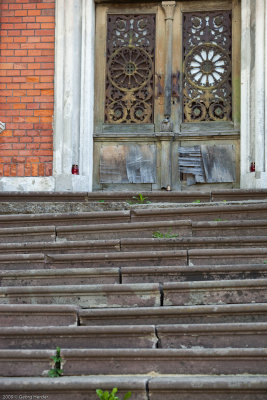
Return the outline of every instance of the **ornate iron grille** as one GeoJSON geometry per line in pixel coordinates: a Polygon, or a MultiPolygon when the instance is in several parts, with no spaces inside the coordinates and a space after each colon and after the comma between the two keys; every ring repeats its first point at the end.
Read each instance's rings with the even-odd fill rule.
{"type": "Polygon", "coordinates": [[[231,11],[217,11],[215,12],[206,12],[184,13],[183,19],[183,100],[184,122],[219,121],[228,121],[232,119],[232,84],[231,71],[232,37],[231,33],[232,21],[231,11]]]}
{"type": "Polygon", "coordinates": [[[109,124],[131,123],[153,123],[154,66],[155,38],[155,15],[123,15],[108,15],[106,70],[107,68],[106,80],[105,122],[109,124]]]}

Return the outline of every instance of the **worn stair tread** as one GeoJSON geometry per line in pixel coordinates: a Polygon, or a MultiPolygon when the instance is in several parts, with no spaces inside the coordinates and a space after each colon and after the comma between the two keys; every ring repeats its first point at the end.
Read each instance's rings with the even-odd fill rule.
{"type": "Polygon", "coordinates": [[[253,219],[253,215],[259,219],[261,219],[265,212],[267,212],[267,202],[262,202],[258,204],[245,203],[241,204],[231,204],[227,203],[218,205],[216,203],[208,205],[198,204],[190,205],[186,204],[184,207],[179,206],[168,208],[153,207],[149,208],[148,207],[144,208],[139,207],[131,210],[131,221],[136,221],[154,220],[161,219],[190,219],[194,220],[203,218],[201,214],[205,215],[205,220],[212,218],[215,219],[221,218],[221,215],[226,216],[231,214],[231,219],[253,219]]]}
{"type": "Polygon", "coordinates": [[[3,304],[13,303],[18,304],[22,303],[45,304],[72,304],[87,308],[102,307],[130,307],[137,306],[141,307],[148,306],[159,306],[161,303],[161,296],[159,284],[150,283],[146,284],[118,284],[88,285],[66,285],[48,286],[0,287],[0,303],[3,304]]]}
{"type": "Polygon", "coordinates": [[[77,326],[78,322],[78,307],[71,305],[50,305],[24,304],[0,304],[0,327],[21,326],[77,326]]]}
{"type": "Polygon", "coordinates": [[[13,226],[19,224],[23,226],[36,225],[60,225],[69,223],[72,224],[82,224],[99,223],[99,221],[109,221],[109,224],[111,221],[120,222],[130,222],[130,210],[121,210],[119,211],[107,211],[91,212],[87,212],[51,213],[27,214],[18,214],[0,215],[0,227],[13,226]]]}
{"type": "Polygon", "coordinates": [[[64,252],[81,251],[88,251],[90,248],[94,251],[101,252],[110,250],[115,251],[120,251],[120,239],[109,239],[107,240],[91,240],[69,241],[64,241],[64,240],[53,242],[39,242],[17,243],[0,243],[0,255],[9,252],[20,252],[24,251],[25,253],[36,252],[42,252],[45,254],[51,251],[59,252],[64,251],[64,252]]]}
{"type": "Polygon", "coordinates": [[[222,388],[226,387],[241,390],[254,388],[267,389],[267,375],[262,374],[252,375],[224,375],[220,376],[210,375],[192,375],[188,376],[178,375],[161,375],[155,376],[147,374],[145,375],[136,375],[122,376],[113,374],[111,375],[70,376],[57,378],[37,377],[26,377],[22,378],[16,377],[12,377],[0,378],[0,392],[6,390],[10,391],[30,388],[31,390],[38,389],[48,390],[52,388],[63,389],[97,389],[99,386],[104,387],[108,390],[112,389],[114,385],[119,387],[118,395],[120,390],[129,389],[141,389],[146,387],[146,383],[152,389],[175,388],[179,389],[194,388],[195,390],[203,388],[222,388]]]}
{"type": "Polygon", "coordinates": [[[0,328],[0,348],[5,349],[54,349],[57,347],[66,348],[80,348],[84,349],[101,348],[156,348],[158,341],[154,325],[133,325],[123,326],[102,326],[84,327],[80,326],[72,327],[24,327],[0,328]]]}
{"type": "Polygon", "coordinates": [[[62,238],[70,239],[93,238],[97,239],[106,238],[118,238],[130,236],[134,236],[141,237],[145,236],[152,237],[153,232],[158,230],[175,233],[181,235],[191,236],[192,232],[191,220],[173,220],[175,221],[139,222],[132,222],[104,224],[85,225],[63,226],[56,227],[57,238],[60,240],[62,238]]]}
{"type": "Polygon", "coordinates": [[[227,279],[225,280],[234,279],[243,279],[247,278],[251,279],[262,278],[266,277],[267,273],[267,264],[246,265],[245,265],[197,266],[158,266],[148,267],[150,266],[124,267],[120,267],[122,283],[153,282],[166,282],[199,281],[208,280],[227,279]]]}
{"type": "Polygon", "coordinates": [[[98,309],[79,309],[79,314],[80,324],[82,325],[86,323],[92,325],[101,323],[106,325],[111,324],[116,324],[119,322],[125,325],[126,323],[135,324],[162,324],[164,319],[173,324],[184,323],[185,319],[188,323],[192,323],[190,318],[199,323],[206,319],[206,323],[213,322],[215,318],[215,322],[221,322],[223,317],[229,322],[232,322],[235,317],[242,317],[242,315],[246,322],[252,321],[253,315],[257,314],[263,316],[261,322],[267,322],[267,303],[248,303],[246,304],[235,304],[205,305],[183,306],[146,307],[141,309],[137,308],[123,309],[125,308],[110,309],[106,308],[98,309]]]}
{"type": "Polygon", "coordinates": [[[69,241],[60,239],[55,242],[37,242],[15,243],[0,243],[0,256],[9,253],[18,254],[23,252],[23,254],[40,253],[47,254],[51,252],[60,254],[62,251],[66,254],[77,253],[77,252],[86,253],[89,249],[93,252],[122,252],[164,250],[198,250],[199,248],[207,250],[212,249],[228,248],[230,250],[233,248],[242,248],[246,247],[253,248],[266,248],[267,242],[267,235],[265,236],[242,236],[242,238],[235,236],[197,237],[188,236],[173,238],[133,238],[111,239],[71,240],[69,241]]]}
{"type": "Polygon", "coordinates": [[[9,286],[17,286],[48,285],[79,284],[105,284],[120,283],[120,272],[119,268],[63,268],[61,269],[42,269],[20,270],[4,270],[0,271],[0,286],[4,287],[9,286]]]}
{"type": "MultiPolygon", "coordinates": [[[[174,374],[204,374],[226,374],[240,373],[253,374],[264,373],[267,369],[267,348],[234,349],[230,348],[223,349],[219,348],[207,349],[76,349],[69,349],[61,348],[61,354],[63,365],[64,375],[110,374],[111,371],[119,370],[121,375],[151,373],[152,370],[157,373],[174,374]]],[[[51,357],[55,353],[51,350],[21,350],[13,349],[11,350],[0,350],[0,374],[3,376],[32,376],[34,371],[35,376],[46,375],[52,364],[51,357]]]]}
{"type": "MultiPolygon", "coordinates": [[[[13,201],[18,202],[26,201],[41,202],[69,202],[67,201],[81,202],[105,200],[106,201],[126,201],[133,200],[133,197],[139,195],[134,191],[102,191],[73,193],[67,192],[17,192],[0,192],[0,202],[9,202],[13,201]]],[[[151,201],[187,202],[191,202],[197,199],[204,201],[211,201],[211,195],[209,192],[199,191],[192,191],[184,192],[178,191],[176,192],[155,191],[150,191],[148,192],[142,192],[143,197],[149,197],[151,201]]]]}
{"type": "Polygon", "coordinates": [[[57,346],[70,349],[75,348],[90,349],[95,348],[107,348],[111,349],[118,348],[192,348],[199,347],[212,348],[225,347],[229,348],[266,347],[267,341],[267,322],[263,323],[224,323],[202,324],[148,325],[121,325],[61,327],[12,327],[0,328],[0,348],[5,349],[27,349],[53,349],[57,346]]]}
{"type": "Polygon", "coordinates": [[[152,251],[122,252],[89,253],[54,254],[53,253],[47,254],[47,261],[50,265],[71,264],[75,263],[77,267],[86,263],[90,265],[93,263],[94,267],[107,266],[124,266],[126,261],[128,265],[149,265],[165,265],[169,263],[171,265],[186,265],[187,261],[187,250],[167,250],[169,251],[162,250],[158,251],[150,250],[152,251]]]}
{"type": "Polygon", "coordinates": [[[0,228],[0,243],[6,243],[14,241],[26,242],[27,241],[56,241],[56,230],[55,226],[36,226],[32,227],[20,227],[4,228],[0,228]]]}

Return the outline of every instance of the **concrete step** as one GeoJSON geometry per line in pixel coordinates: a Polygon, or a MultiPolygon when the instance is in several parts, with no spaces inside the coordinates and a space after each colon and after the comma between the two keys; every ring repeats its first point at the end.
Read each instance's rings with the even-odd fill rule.
{"type": "Polygon", "coordinates": [[[214,249],[192,249],[188,250],[188,261],[189,265],[207,265],[240,264],[261,264],[267,262],[267,248],[255,247],[257,248],[248,248],[214,249]]]}
{"type": "Polygon", "coordinates": [[[120,251],[120,239],[111,239],[109,240],[95,240],[73,241],[60,241],[43,243],[43,242],[12,243],[0,243],[0,254],[13,253],[22,253],[26,254],[35,253],[41,253],[45,254],[52,253],[67,253],[86,252],[90,251],[96,253],[106,252],[113,251],[120,251]]]}
{"type": "Polygon", "coordinates": [[[77,326],[78,320],[78,307],[70,305],[39,305],[17,304],[19,305],[11,304],[0,304],[0,327],[10,327],[14,326],[18,327],[33,326],[40,326],[44,327],[49,326],[77,326]]]}
{"type": "Polygon", "coordinates": [[[197,266],[193,267],[183,266],[178,266],[148,267],[146,266],[113,268],[90,268],[75,268],[43,269],[11,270],[4,270],[0,271],[0,287],[23,286],[32,286],[69,285],[82,285],[132,283],[175,282],[192,281],[196,281],[240,279],[252,279],[267,278],[267,264],[257,264],[255,265],[197,266]]]}
{"type": "Polygon", "coordinates": [[[81,268],[77,269],[73,268],[67,269],[41,269],[23,270],[0,271],[0,286],[4,287],[11,286],[33,286],[70,285],[116,284],[120,283],[120,272],[119,268],[103,268],[99,269],[95,268],[81,268]]]}
{"type": "Polygon", "coordinates": [[[246,220],[267,219],[267,202],[262,202],[254,204],[244,202],[243,204],[235,204],[223,203],[223,205],[213,204],[203,206],[202,204],[195,204],[183,206],[174,204],[169,208],[164,207],[160,204],[132,205],[129,210],[111,211],[80,212],[50,213],[14,214],[0,215],[0,228],[22,227],[54,225],[58,226],[67,225],[79,225],[102,224],[131,222],[166,221],[172,220],[215,221],[246,220]]]}
{"type": "Polygon", "coordinates": [[[244,280],[234,280],[212,281],[205,281],[199,282],[195,281],[189,282],[179,282],[163,283],[163,290],[164,296],[163,305],[169,306],[174,305],[179,306],[179,305],[224,304],[260,303],[266,301],[267,295],[267,279],[248,279],[244,280]]]}
{"type": "Polygon", "coordinates": [[[257,200],[255,199],[261,200],[259,199],[266,200],[267,198],[267,190],[265,189],[253,190],[255,189],[219,189],[221,190],[216,190],[212,191],[211,196],[211,200],[214,201],[230,201],[235,200],[233,201],[248,200],[257,200]]]}
{"type": "Polygon", "coordinates": [[[245,265],[224,265],[220,266],[215,265],[209,266],[182,266],[144,267],[146,266],[138,267],[121,267],[120,271],[121,273],[122,283],[167,282],[199,281],[230,279],[252,279],[267,278],[267,264],[245,265]]]}
{"type": "Polygon", "coordinates": [[[23,243],[31,241],[34,242],[52,242],[56,240],[56,232],[54,226],[42,226],[38,227],[28,227],[0,228],[0,243],[19,243],[23,242],[23,243]]]}
{"type": "Polygon", "coordinates": [[[196,249],[184,250],[136,251],[129,252],[127,251],[120,252],[98,253],[84,253],[62,254],[48,254],[46,260],[47,266],[56,267],[63,265],[68,268],[72,266],[79,267],[92,265],[95,267],[112,267],[135,266],[163,266],[170,265],[181,266],[188,265],[192,266],[197,265],[208,265],[263,264],[267,261],[267,247],[261,248],[244,248],[222,249],[196,249]]]}
{"type": "Polygon", "coordinates": [[[267,231],[267,220],[246,220],[242,221],[192,221],[192,235],[201,237],[206,236],[242,236],[262,236],[266,235],[267,231]]]}
{"type": "Polygon", "coordinates": [[[87,308],[112,307],[136,307],[157,306],[161,306],[161,293],[159,284],[137,284],[103,285],[66,285],[50,286],[4,287],[0,287],[0,304],[69,304],[87,308]]]}
{"type": "Polygon", "coordinates": [[[67,240],[110,239],[119,239],[125,237],[134,237],[138,238],[143,237],[147,237],[151,238],[155,232],[159,231],[164,234],[175,234],[181,236],[192,236],[192,224],[190,220],[185,221],[180,220],[172,221],[142,222],[120,223],[87,225],[65,226],[60,226],[56,228],[57,238],[58,240],[63,239],[67,240]]]}
{"type": "MultiPolygon", "coordinates": [[[[96,389],[107,390],[111,392],[114,387],[118,388],[117,396],[121,398],[129,391],[132,393],[131,400],[148,400],[147,395],[147,387],[150,376],[130,376],[124,377],[118,376],[97,375],[99,376],[74,376],[55,378],[40,377],[8,378],[0,378],[0,393],[2,396],[10,395],[12,400],[20,397],[25,400],[35,399],[46,400],[97,400],[96,389]]],[[[260,378],[257,383],[255,381],[253,388],[259,387],[265,383],[260,378]]]]}
{"type": "Polygon", "coordinates": [[[131,217],[130,214],[130,210],[123,210],[119,211],[110,211],[88,212],[81,212],[59,213],[27,214],[22,214],[0,215],[0,228],[19,227],[42,226],[50,225],[54,225],[58,226],[65,225],[75,225],[82,224],[80,225],[100,224],[119,223],[130,222],[131,217]]]}
{"type": "Polygon", "coordinates": [[[244,220],[267,219],[267,202],[261,202],[257,204],[252,204],[244,202],[243,204],[234,204],[224,203],[219,205],[217,204],[205,204],[205,206],[201,204],[186,205],[182,207],[179,205],[175,207],[173,206],[169,208],[160,208],[159,205],[151,207],[136,207],[131,210],[131,221],[134,222],[142,221],[183,220],[203,221],[244,220]]]}
{"type": "Polygon", "coordinates": [[[157,335],[159,339],[158,348],[179,348],[183,349],[188,348],[251,348],[256,347],[263,348],[267,348],[267,323],[236,323],[212,324],[200,324],[186,325],[182,324],[170,325],[160,325],[156,326],[157,335]]]}
{"type": "Polygon", "coordinates": [[[117,395],[121,398],[129,391],[132,393],[131,400],[161,400],[165,398],[172,400],[177,400],[178,395],[180,400],[249,400],[265,400],[267,388],[267,375],[244,375],[240,376],[232,375],[218,376],[210,375],[196,375],[186,376],[174,375],[152,376],[148,375],[142,376],[129,376],[125,377],[121,376],[98,375],[96,376],[72,376],[56,378],[37,377],[11,378],[0,378],[0,395],[25,396],[37,396],[43,393],[47,394],[49,400],[96,400],[96,389],[101,389],[110,391],[115,387],[119,388],[117,395]]]}
{"type": "Polygon", "coordinates": [[[0,327],[0,349],[55,349],[56,347],[72,349],[94,349],[136,348],[156,348],[158,340],[154,325],[133,325],[121,326],[90,326],[62,327],[26,327],[20,328],[16,327],[4,328],[0,327]]]}
{"type": "MultiPolygon", "coordinates": [[[[88,375],[109,374],[117,370],[120,375],[143,374],[216,374],[266,374],[267,370],[267,350],[258,348],[244,349],[218,349],[213,349],[71,349],[61,349],[62,365],[63,372],[65,376],[79,375],[88,375]]],[[[51,358],[55,353],[51,350],[0,350],[0,376],[4,377],[35,376],[47,376],[48,371],[53,365],[51,358]]]]}
{"type": "MultiPolygon", "coordinates": [[[[160,266],[169,265],[187,265],[187,250],[170,250],[168,251],[148,251],[128,252],[90,253],[56,254],[48,254],[46,260],[47,266],[60,268],[61,266],[68,267],[74,266],[77,267],[91,266],[95,267],[119,267],[127,265],[128,266],[152,266],[156,265],[160,266]]],[[[267,255],[267,248],[266,250],[266,257],[267,255]]]]}
{"type": "Polygon", "coordinates": [[[149,381],[149,398],[152,400],[161,400],[165,398],[169,400],[177,400],[179,395],[179,400],[234,400],[264,400],[267,392],[267,376],[265,375],[249,376],[251,375],[233,376],[229,375],[223,376],[210,376],[204,375],[206,376],[157,377],[149,381]]]}
{"type": "Polygon", "coordinates": [[[79,309],[79,321],[80,325],[85,325],[89,326],[98,325],[120,325],[135,324],[139,325],[148,324],[158,325],[163,324],[191,324],[237,323],[267,322],[267,303],[248,303],[244,304],[210,305],[179,306],[175,306],[132,308],[127,309],[123,308],[109,309],[111,308],[95,309],[79,309]]]}
{"type": "MultiPolygon", "coordinates": [[[[109,202],[123,202],[128,201],[135,202],[134,197],[138,197],[139,193],[135,191],[111,191],[107,192],[101,191],[89,192],[91,193],[83,192],[79,193],[59,192],[0,192],[0,202],[35,202],[39,203],[48,202],[53,203],[62,202],[66,203],[70,202],[79,203],[100,201],[109,202]]],[[[189,191],[182,192],[180,191],[173,191],[169,192],[165,191],[149,191],[147,192],[142,192],[142,195],[152,202],[176,202],[185,203],[197,200],[208,202],[211,200],[211,192],[189,191]]],[[[267,190],[265,194],[259,190],[255,191],[249,193],[249,198],[267,198],[267,190]]],[[[237,191],[234,196],[236,197],[240,196],[237,191]]]]}
{"type": "Polygon", "coordinates": [[[8,254],[0,254],[0,270],[13,270],[11,269],[19,270],[32,269],[36,268],[37,269],[41,269],[45,267],[45,258],[44,254],[37,253],[33,254],[27,254],[21,253],[23,254],[6,253],[8,254]]]}
{"type": "Polygon", "coordinates": [[[48,243],[39,242],[17,243],[0,243],[0,255],[9,253],[13,254],[18,253],[22,253],[26,254],[37,253],[49,254],[51,253],[58,254],[63,253],[67,254],[76,253],[87,253],[89,250],[94,253],[121,251],[125,251],[129,252],[134,251],[173,250],[186,250],[202,248],[206,249],[211,248],[233,248],[254,247],[258,248],[267,246],[267,236],[227,236],[223,237],[188,237],[166,238],[132,238],[101,240],[59,241],[48,243]]]}
{"type": "Polygon", "coordinates": [[[89,349],[142,348],[175,348],[179,349],[194,348],[266,348],[267,342],[267,323],[223,323],[219,324],[203,324],[147,325],[121,325],[62,327],[29,327],[17,328],[19,327],[0,328],[0,349],[55,349],[58,345],[60,348],[75,349],[89,349]]]}
{"type": "MultiPolygon", "coordinates": [[[[188,237],[166,238],[154,239],[156,238],[129,238],[120,240],[120,245],[121,251],[141,251],[162,250],[166,250],[170,249],[175,250],[186,250],[202,248],[206,249],[211,248],[219,249],[222,248],[229,248],[258,247],[266,247],[267,243],[267,236],[261,236],[257,237],[253,236],[227,236],[223,237],[218,236],[214,237],[188,237]]],[[[70,242],[71,247],[73,242],[70,242]]]]}

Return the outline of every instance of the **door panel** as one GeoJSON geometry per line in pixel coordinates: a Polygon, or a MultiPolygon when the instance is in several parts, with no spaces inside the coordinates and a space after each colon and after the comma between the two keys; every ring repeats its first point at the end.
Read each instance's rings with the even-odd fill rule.
{"type": "Polygon", "coordinates": [[[170,187],[174,190],[205,190],[214,187],[239,187],[239,154],[240,26],[240,0],[214,0],[209,1],[165,1],[161,3],[135,4],[109,4],[97,5],[96,16],[95,114],[94,153],[94,189],[134,190],[137,184],[139,190],[144,184],[144,191],[170,187]],[[196,174],[201,170],[202,178],[196,174]]]}

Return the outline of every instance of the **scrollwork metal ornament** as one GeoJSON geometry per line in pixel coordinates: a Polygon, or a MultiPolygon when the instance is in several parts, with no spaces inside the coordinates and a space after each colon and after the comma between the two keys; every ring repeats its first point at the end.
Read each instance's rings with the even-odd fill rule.
{"type": "Polygon", "coordinates": [[[183,76],[183,94],[184,122],[221,121],[227,121],[231,120],[232,101],[231,62],[232,39],[231,34],[231,11],[218,11],[214,12],[206,12],[184,13],[183,38],[184,59],[183,76]]]}
{"type": "Polygon", "coordinates": [[[154,41],[155,33],[155,15],[114,15],[108,15],[107,57],[105,120],[106,123],[113,124],[125,123],[129,124],[134,123],[153,123],[153,104],[154,82],[153,78],[154,70],[154,59],[155,45],[154,41]]]}

